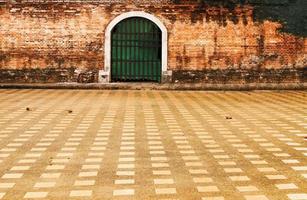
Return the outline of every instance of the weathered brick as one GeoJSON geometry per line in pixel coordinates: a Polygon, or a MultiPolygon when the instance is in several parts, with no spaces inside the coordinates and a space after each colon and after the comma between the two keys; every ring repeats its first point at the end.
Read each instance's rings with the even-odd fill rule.
{"type": "MultiPolygon", "coordinates": [[[[294,72],[300,74],[302,70],[306,70],[307,63],[306,46],[307,42],[306,37],[297,36],[293,34],[278,31],[283,27],[283,23],[269,20],[259,21],[255,20],[254,11],[258,3],[237,6],[233,8],[208,4],[200,4],[195,1],[182,1],[160,0],[141,1],[137,0],[132,1],[90,0],[83,1],[69,0],[24,0],[15,2],[7,1],[0,1],[0,71],[3,71],[0,82],[41,81],[55,82],[63,80],[54,76],[43,79],[38,78],[24,79],[20,72],[27,73],[33,69],[37,75],[41,71],[42,77],[46,75],[45,70],[63,71],[72,69],[83,72],[85,78],[75,78],[70,74],[66,81],[97,82],[97,71],[104,69],[104,38],[105,30],[110,21],[123,12],[134,11],[145,11],[158,17],[167,27],[169,36],[168,45],[168,69],[176,72],[173,79],[178,81],[191,80],[188,72],[197,74],[201,73],[205,74],[203,78],[198,78],[193,81],[200,82],[213,78],[212,82],[225,82],[217,77],[231,76],[228,71],[235,71],[239,77],[232,80],[239,79],[244,82],[246,77],[242,72],[256,75],[248,80],[264,82],[259,77],[270,70],[272,80],[264,79],[269,82],[277,80],[280,75],[289,72],[289,77],[293,77],[293,81],[298,82],[305,81],[299,76],[290,75],[294,72]],[[5,79],[2,75],[15,70],[20,78],[5,79]]],[[[282,1],[283,6],[288,6],[289,1],[282,1]]],[[[267,5],[276,6],[273,1],[267,5]]],[[[231,78],[226,79],[231,82],[231,78]]]]}

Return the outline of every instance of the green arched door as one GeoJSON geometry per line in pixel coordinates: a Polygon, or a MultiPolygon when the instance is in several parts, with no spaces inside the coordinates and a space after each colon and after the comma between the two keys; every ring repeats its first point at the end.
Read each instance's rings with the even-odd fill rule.
{"type": "Polygon", "coordinates": [[[162,33],[158,26],[151,21],[147,19],[139,17],[131,17],[120,22],[112,29],[111,43],[112,47],[111,52],[111,78],[112,82],[126,82],[130,81],[132,82],[136,81],[149,82],[161,82],[161,63],[162,33]]]}

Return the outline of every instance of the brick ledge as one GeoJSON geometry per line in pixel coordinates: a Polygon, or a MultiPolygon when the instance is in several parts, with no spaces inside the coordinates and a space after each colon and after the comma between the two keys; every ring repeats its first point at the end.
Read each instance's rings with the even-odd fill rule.
{"type": "Polygon", "coordinates": [[[181,84],[167,84],[145,83],[104,83],[106,84],[96,83],[85,84],[77,83],[26,83],[22,84],[18,83],[0,83],[0,89],[90,89],[113,90],[207,90],[226,91],[230,90],[239,91],[262,90],[307,90],[307,82],[304,83],[279,83],[281,84],[273,83],[264,83],[242,84],[213,84],[197,83],[193,84],[189,83],[181,84]]]}

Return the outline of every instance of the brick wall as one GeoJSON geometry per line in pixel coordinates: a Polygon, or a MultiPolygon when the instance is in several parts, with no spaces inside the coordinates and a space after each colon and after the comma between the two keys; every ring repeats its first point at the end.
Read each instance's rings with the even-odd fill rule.
{"type": "Polygon", "coordinates": [[[84,1],[70,0],[40,0],[6,1],[0,0],[0,82],[64,82],[68,81],[91,82],[98,82],[98,71],[104,69],[104,36],[106,27],[110,21],[123,12],[134,11],[145,11],[158,17],[168,29],[168,68],[173,71],[173,82],[212,82],[216,83],[277,82],[302,82],[306,81],[307,56],[306,51],[307,40],[304,36],[278,31],[284,26],[282,22],[265,19],[260,21],[255,19],[255,5],[247,4],[230,8],[220,5],[200,4],[192,1],[151,0],[146,2],[138,0],[131,1],[117,0],[88,0],[84,1]]]}

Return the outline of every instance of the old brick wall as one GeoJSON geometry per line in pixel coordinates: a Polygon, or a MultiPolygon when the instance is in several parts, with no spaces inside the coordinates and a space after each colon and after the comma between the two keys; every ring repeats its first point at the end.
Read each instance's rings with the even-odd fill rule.
{"type": "MultiPolygon", "coordinates": [[[[306,81],[307,56],[306,51],[307,40],[305,36],[292,33],[278,31],[285,25],[281,22],[268,19],[259,20],[255,19],[255,5],[249,4],[240,5],[230,8],[222,4],[213,5],[206,3],[201,4],[197,1],[150,0],[151,1],[95,0],[78,1],[74,0],[43,0],[39,1],[33,0],[6,1],[0,0],[0,82],[98,82],[98,71],[104,68],[104,36],[106,27],[110,21],[123,12],[134,11],[144,11],[156,16],[164,23],[168,30],[168,53],[168,68],[173,71],[173,82],[241,83],[254,82],[301,82],[306,81]]],[[[283,7],[290,6],[286,2],[283,7]]]]}

